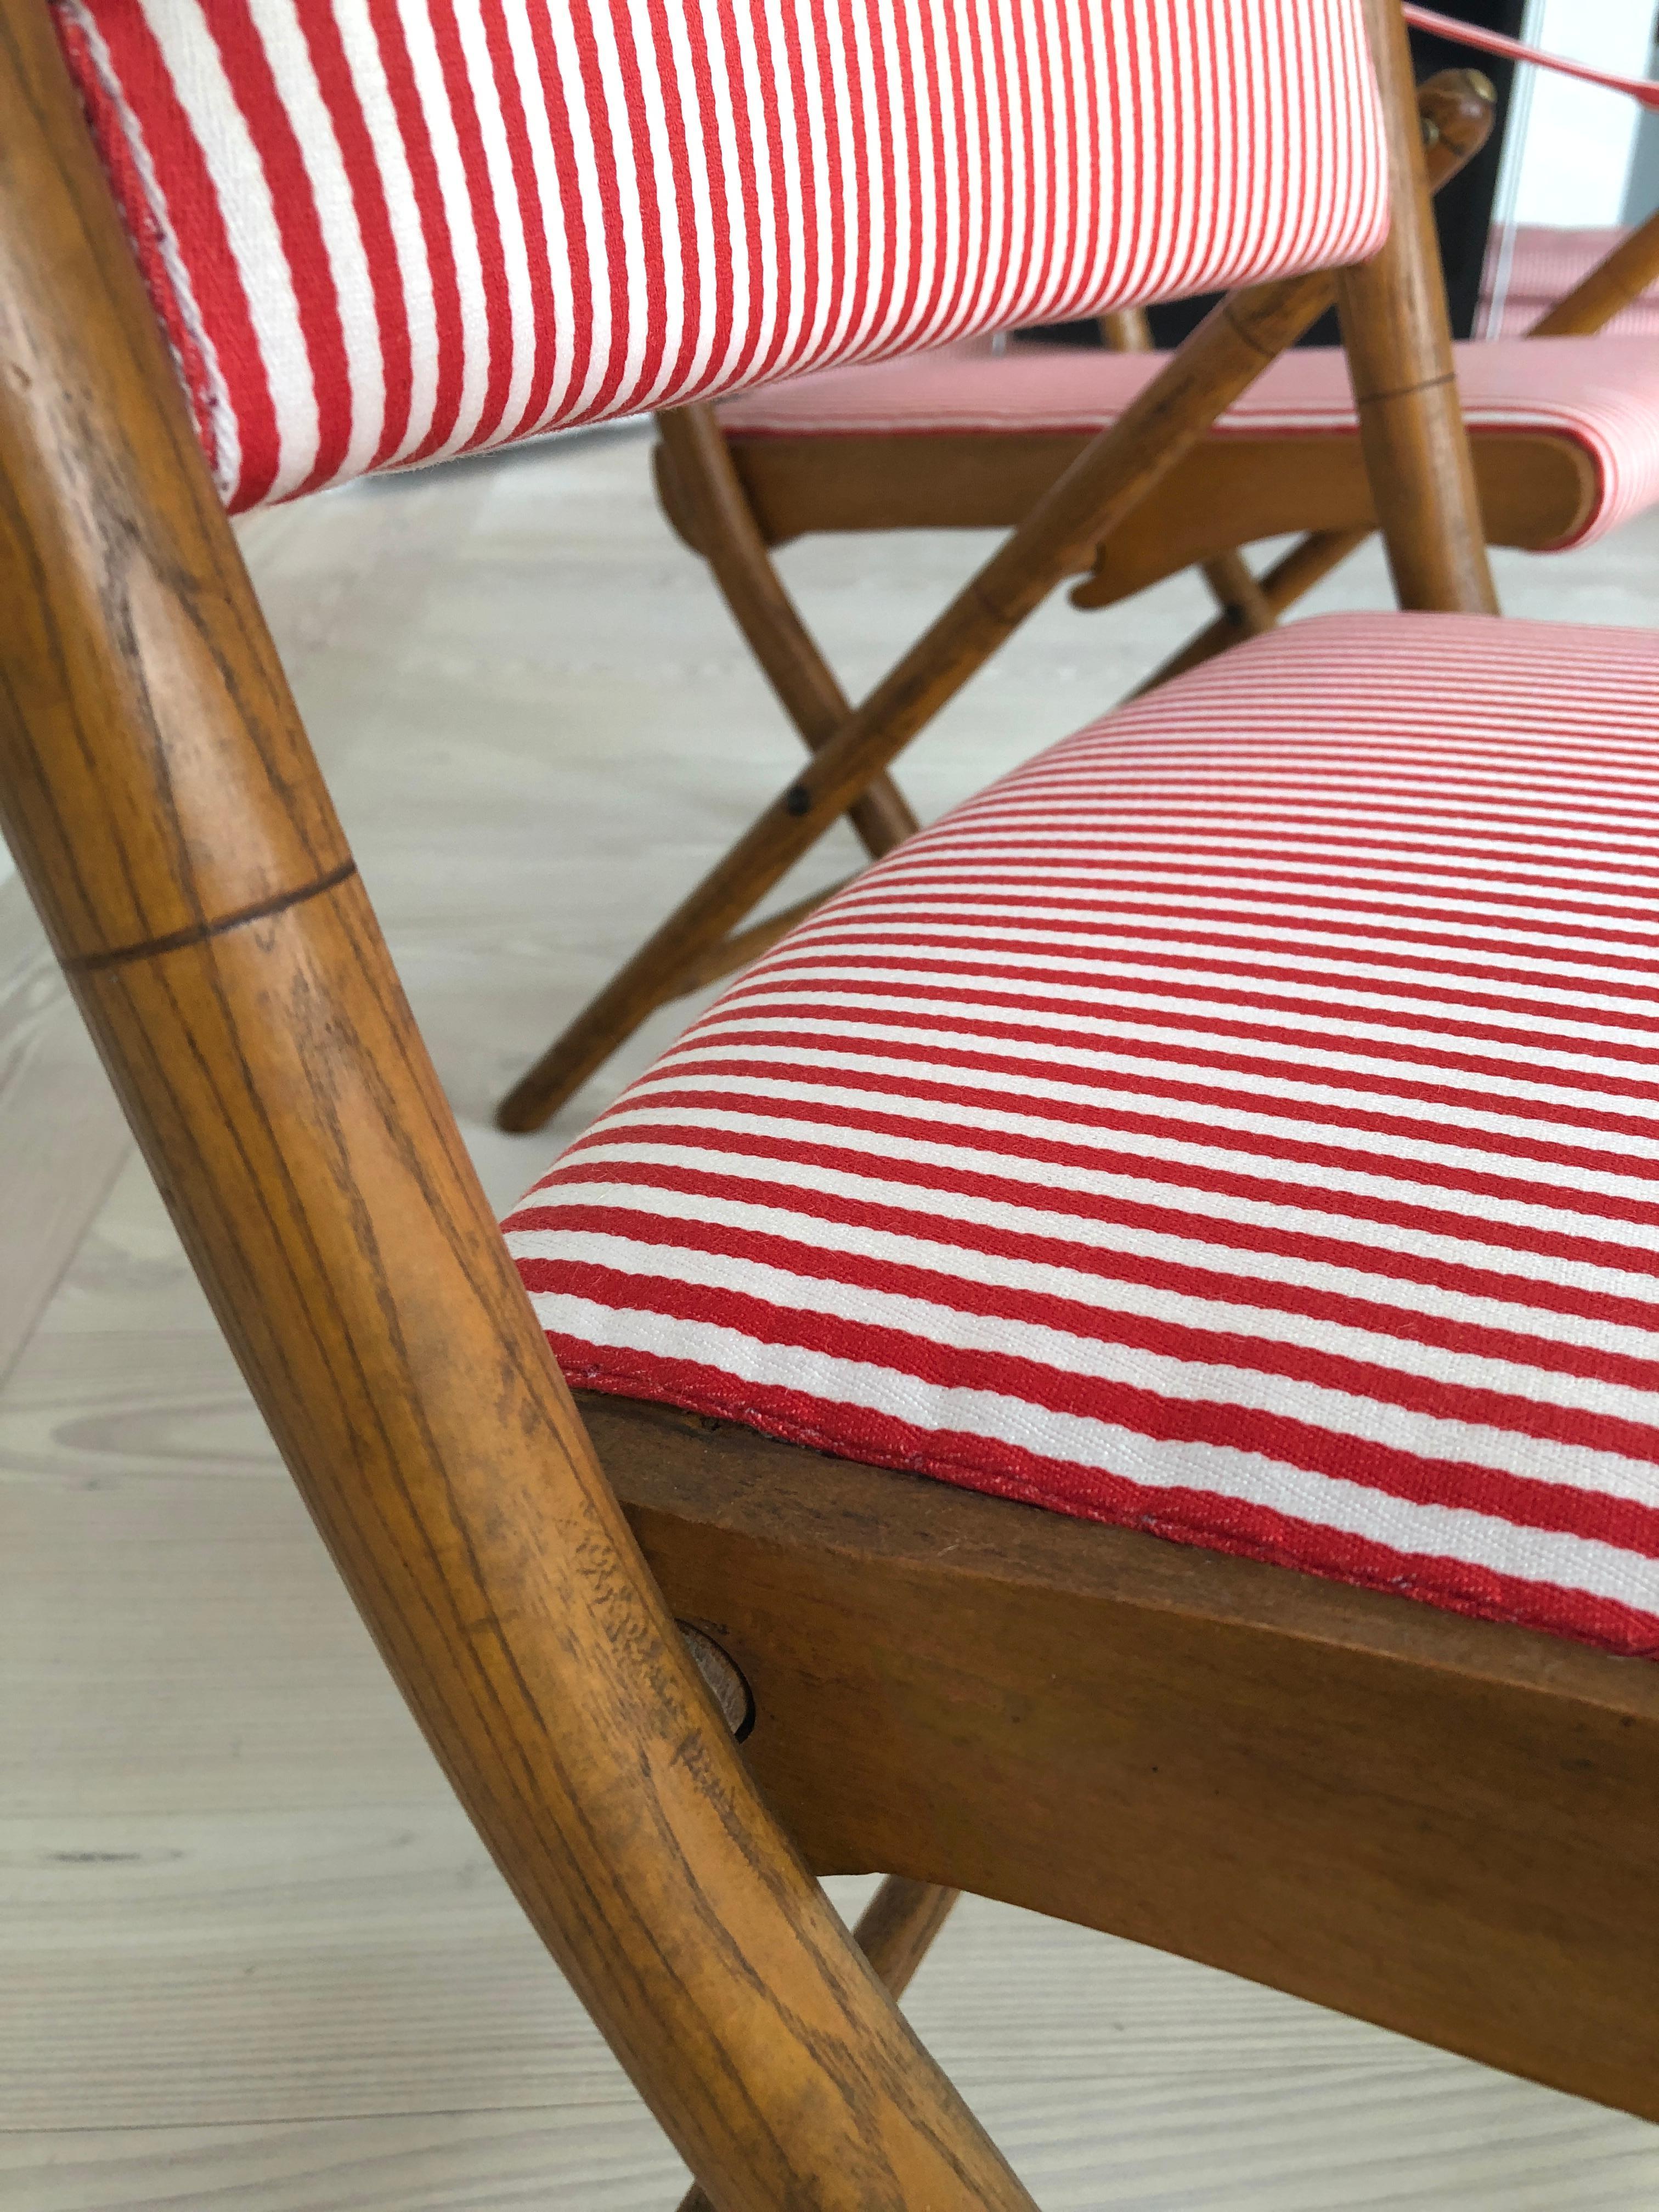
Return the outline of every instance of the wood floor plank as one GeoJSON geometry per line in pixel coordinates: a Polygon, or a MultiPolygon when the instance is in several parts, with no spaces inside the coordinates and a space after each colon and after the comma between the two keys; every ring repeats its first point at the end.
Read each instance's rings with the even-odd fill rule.
{"type": "MultiPolygon", "coordinates": [[[[911,2013],[1048,2212],[1334,2212],[1334,2208],[1413,2207],[1462,2212],[1639,2212],[1659,2185],[1650,2130],[1399,2043],[1380,2065],[1376,2051],[1323,2036],[1322,2017],[1220,1982],[1218,1978],[1094,1937],[1085,1942],[1029,1916],[975,1903],[919,1978],[911,2013]]],[[[0,2137],[0,2203],[29,2212],[475,2212],[534,2203],[547,2212],[667,2212],[678,2170],[659,2136],[628,2094],[577,2065],[561,2075],[562,2101],[532,2106],[368,2112],[313,2121],[280,2117],[220,2125],[23,2130],[0,2137]]]]}
{"type": "Polygon", "coordinates": [[[131,1145],[124,1120],[20,881],[12,876],[0,882],[0,1380],[3,1381],[40,1317],[131,1145]]]}

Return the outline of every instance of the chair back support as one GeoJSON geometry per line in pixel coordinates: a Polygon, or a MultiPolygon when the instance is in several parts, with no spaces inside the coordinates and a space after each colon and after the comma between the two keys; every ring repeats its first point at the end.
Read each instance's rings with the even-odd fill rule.
{"type": "Polygon", "coordinates": [[[54,18],[221,489],[234,511],[356,476],[568,425],[675,404],[790,372],[1356,260],[1382,240],[1387,171],[1359,0],[677,0],[668,7],[598,0],[54,0],[54,18]]]}
{"type": "MultiPolygon", "coordinates": [[[[757,1792],[641,1560],[533,1318],[406,1007],[225,520],[221,490],[246,502],[348,472],[861,349],[872,352],[1032,313],[1082,310],[1375,243],[1381,225],[1373,82],[1358,48],[1363,12],[1397,77],[1404,36],[1387,0],[1078,0],[1072,12],[918,1],[582,14],[379,0],[75,3],[0,2],[0,819],[186,1245],[262,1411],[388,1664],[503,1873],[665,2127],[726,2212],[899,2212],[924,2203],[1029,2212],[1029,2199],[869,1972],[757,1792]],[[1136,210],[1100,244],[1079,216],[1053,270],[1023,261],[1054,228],[1011,125],[975,188],[951,201],[936,113],[978,146],[1010,81],[1073,152],[1040,188],[1061,205],[1105,143],[1130,149],[1101,204],[1136,210]],[[881,180],[882,232],[840,206],[854,169],[881,180]],[[1173,118],[1195,103],[1225,149],[1202,161],[1173,118]],[[1236,173],[1249,221],[1234,229],[1215,181],[1236,173]],[[522,218],[540,177],[541,231],[522,218]]],[[[1435,389],[1434,351],[1407,329],[1379,388],[1435,389]]],[[[1380,264],[1422,251],[1411,223],[1397,226],[1380,264]]]]}

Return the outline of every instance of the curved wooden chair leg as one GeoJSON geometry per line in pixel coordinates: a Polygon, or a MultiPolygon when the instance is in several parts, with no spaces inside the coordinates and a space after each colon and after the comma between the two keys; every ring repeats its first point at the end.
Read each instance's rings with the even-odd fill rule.
{"type": "Polygon", "coordinates": [[[763,1800],[677,1632],[535,1320],[413,1022],[287,688],[41,0],[0,3],[0,821],[179,1231],[258,1405],[384,1658],[495,1862],[669,2136],[729,2212],[903,2212],[921,2203],[1033,2212],[1029,2197],[878,1984],[763,1800]]]}
{"type": "MultiPolygon", "coordinates": [[[[882,1883],[852,1932],[878,1980],[895,1999],[902,1996],[957,1902],[961,1892],[901,1876],[888,1876],[882,1883]]],[[[676,2212],[721,2212],[702,2186],[695,2184],[682,2199],[676,2212]]]]}

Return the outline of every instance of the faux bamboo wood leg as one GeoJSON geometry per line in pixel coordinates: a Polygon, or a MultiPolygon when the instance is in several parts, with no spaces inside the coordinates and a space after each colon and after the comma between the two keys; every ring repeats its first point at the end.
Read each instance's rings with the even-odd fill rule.
{"type": "Polygon", "coordinates": [[[517,1133],[540,1127],[659,1003],[664,970],[683,971],[729,933],[870,781],[937,713],[1061,580],[1082,566],[1087,552],[1145,497],[1265,366],[1322,313],[1332,294],[1329,277],[1316,274],[1264,285],[1220,303],[1121,418],[1089,446],[940,617],[710,874],[507,1096],[496,1115],[501,1127],[517,1133]]]}
{"type": "MultiPolygon", "coordinates": [[[[708,562],[738,626],[810,751],[817,749],[847,721],[853,708],[804,624],[776,569],[754,517],[713,406],[699,403],[659,414],[657,429],[708,562]]],[[[850,821],[872,857],[878,858],[915,831],[918,822],[901,793],[883,771],[847,809],[850,821]]]]}
{"type": "Polygon", "coordinates": [[[1491,574],[1475,480],[1458,398],[1444,286],[1433,223],[1423,140],[1412,101],[1409,46],[1398,0],[1364,0],[1368,32],[1382,93],[1389,145],[1392,218],[1388,242],[1370,262],[1340,273],[1336,289],[1373,504],[1385,541],[1398,600],[1402,608],[1498,613],[1498,600],[1491,574]]]}
{"type": "MultiPolygon", "coordinates": [[[[880,1982],[895,1999],[902,1996],[959,1899],[959,1891],[891,1875],[884,1881],[854,1928],[854,1936],[880,1982]]],[[[677,2212],[719,2212],[719,2208],[700,2185],[694,2185],[682,2199],[677,2212]]]]}
{"type": "MultiPolygon", "coordinates": [[[[1235,550],[1219,554],[1200,565],[1233,638],[1257,634],[1273,626],[1274,616],[1242,555],[1235,550]]],[[[1098,319],[1103,343],[1109,351],[1143,353],[1154,349],[1150,320],[1144,310],[1133,309],[1103,314],[1098,319]]]]}
{"type": "MultiPolygon", "coordinates": [[[[1373,534],[1368,526],[1350,531],[1310,533],[1304,537],[1256,581],[1256,586],[1275,620],[1373,534]]],[[[1129,696],[1141,696],[1237,643],[1246,632],[1228,615],[1224,613],[1146,678],[1129,696]]]]}

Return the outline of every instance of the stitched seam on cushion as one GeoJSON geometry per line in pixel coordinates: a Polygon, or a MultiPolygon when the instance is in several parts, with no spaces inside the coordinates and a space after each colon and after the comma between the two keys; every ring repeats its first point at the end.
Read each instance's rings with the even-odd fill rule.
{"type": "MultiPolygon", "coordinates": [[[[972,1462],[938,1452],[927,1455],[874,1454],[859,1462],[915,1474],[1097,1522],[1148,1533],[1164,1539],[1249,1559],[1321,1579],[1402,1596],[1462,1614],[1585,1644],[1623,1656],[1659,1661],[1659,1643],[1632,1644],[1578,1628],[1568,1631],[1534,1614],[1480,1597],[1452,1579],[1420,1574],[1394,1577],[1310,1565],[1290,1548],[1239,1535],[1200,1516],[1164,1512],[1121,1513],[1085,1506],[1037,1483],[984,1472],[972,1462]]],[[[683,1389],[666,1395],[648,1375],[618,1367],[574,1364],[559,1357],[560,1370],[569,1386],[632,1397],[733,1422],[757,1432],[843,1459],[854,1458],[844,1443],[808,1422],[785,1419],[721,1391],[683,1389]]]]}
{"type": "Polygon", "coordinates": [[[139,118],[127,100],[101,33],[82,0],[52,0],[66,34],[63,42],[70,55],[80,55],[84,70],[73,71],[105,173],[191,408],[220,497],[229,501],[240,472],[240,434],[225,379],[201,313],[139,118]],[[121,153],[142,200],[142,219],[120,189],[119,162],[110,139],[118,132],[121,153]]]}

